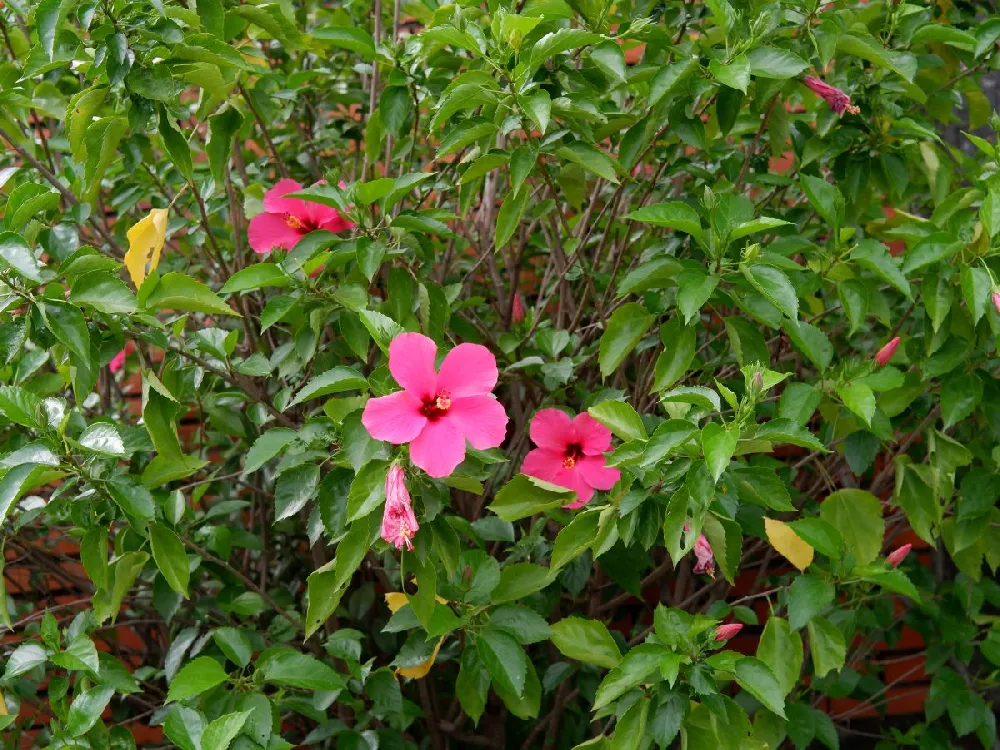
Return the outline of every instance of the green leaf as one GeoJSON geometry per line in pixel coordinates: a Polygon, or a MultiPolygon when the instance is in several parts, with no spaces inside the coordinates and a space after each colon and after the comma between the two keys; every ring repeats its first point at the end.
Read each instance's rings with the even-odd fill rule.
{"type": "Polygon", "coordinates": [[[437,158],[440,159],[463,148],[476,141],[491,137],[497,132],[497,126],[492,122],[483,118],[473,118],[463,121],[448,130],[446,136],[442,139],[437,152],[437,158]]]}
{"type": "MultiPolygon", "coordinates": [[[[274,490],[275,508],[275,523],[297,514],[311,500],[316,496],[320,475],[319,465],[311,464],[306,464],[287,470],[278,477],[274,490]]],[[[350,520],[354,520],[355,516],[351,515],[350,520]]],[[[384,496],[384,486],[382,491],[384,496]]]]}
{"type": "Polygon", "coordinates": [[[241,667],[245,667],[250,662],[254,649],[250,640],[243,631],[233,627],[221,627],[212,632],[213,639],[230,661],[241,667]]]}
{"type": "Polygon", "coordinates": [[[912,276],[919,270],[938,263],[949,258],[957,252],[965,245],[960,241],[956,241],[954,237],[946,233],[935,233],[917,243],[914,247],[907,252],[903,260],[902,271],[906,276],[912,276]]]}
{"type": "Polygon", "coordinates": [[[913,299],[912,293],[909,283],[890,254],[886,246],[876,240],[866,239],[859,242],[852,252],[850,257],[862,267],[874,273],[906,296],[909,301],[913,299]]]}
{"type": "Polygon", "coordinates": [[[828,183],[824,179],[803,173],[800,179],[801,188],[818,214],[836,231],[842,223],[845,207],[843,196],[835,185],[828,183]]]}
{"type": "Polygon", "coordinates": [[[89,361],[90,355],[90,338],[85,319],[79,309],[67,303],[53,300],[49,300],[39,306],[47,326],[54,336],[71,352],[84,361],[89,361]]]}
{"type": "Polygon", "coordinates": [[[811,324],[799,320],[786,319],[783,323],[783,327],[793,344],[820,370],[824,370],[829,367],[834,355],[834,347],[824,332],[811,324]]]}
{"type": "Polygon", "coordinates": [[[581,141],[573,141],[555,152],[560,158],[578,165],[584,169],[614,184],[618,184],[615,160],[605,152],[588,143],[581,141]]]}
{"type": "Polygon", "coordinates": [[[754,288],[790,319],[795,320],[798,316],[798,298],[794,288],[786,275],[775,267],[759,264],[755,264],[751,266],[740,266],[743,274],[754,288]]]}
{"type": "Polygon", "coordinates": [[[86,149],[86,159],[84,173],[85,190],[84,195],[88,201],[93,202],[99,189],[105,171],[115,157],[118,147],[129,128],[127,121],[121,117],[107,117],[87,125],[84,141],[86,149]]]}
{"type": "Polygon", "coordinates": [[[695,357],[697,342],[697,331],[695,326],[685,326],[679,318],[674,317],[660,328],[660,339],[663,345],[663,351],[658,357],[655,364],[653,390],[657,392],[669,388],[684,377],[695,357]]]}
{"type": "Polygon", "coordinates": [[[585,31],[581,29],[563,28],[539,38],[532,48],[530,57],[529,70],[534,71],[554,55],[564,52],[578,49],[585,46],[599,43],[603,39],[600,35],[585,31]]]}
{"type": "Polygon", "coordinates": [[[375,44],[370,32],[359,26],[328,26],[312,31],[312,38],[329,43],[333,46],[351,51],[359,54],[364,61],[371,62],[375,59],[375,44]]]}
{"type": "Polygon", "coordinates": [[[385,485],[389,467],[388,461],[372,461],[361,467],[351,485],[347,500],[347,520],[351,522],[368,515],[386,500],[385,485]]]}
{"type": "Polygon", "coordinates": [[[118,277],[102,271],[94,271],[77,276],[72,282],[70,300],[73,304],[88,307],[101,313],[130,315],[136,311],[137,305],[135,296],[118,277]]]}
{"type": "Polygon", "coordinates": [[[592,546],[597,536],[601,511],[587,511],[576,515],[569,525],[563,528],[556,537],[550,561],[550,566],[553,571],[561,568],[570,563],[586,550],[592,546]]]}
{"type": "Polygon", "coordinates": [[[516,563],[505,566],[502,570],[499,581],[490,594],[490,599],[493,604],[498,604],[516,600],[526,597],[547,586],[553,579],[553,570],[531,563],[516,563]]]}
{"type": "Polygon", "coordinates": [[[608,428],[616,435],[623,440],[646,440],[648,436],[645,428],[639,415],[631,405],[622,401],[606,400],[588,409],[589,415],[608,428]]]}
{"type": "Polygon", "coordinates": [[[380,519],[373,513],[368,516],[352,523],[347,533],[337,546],[336,555],[333,561],[311,573],[307,579],[308,601],[305,624],[305,635],[309,638],[333,613],[339,604],[345,588],[367,553],[378,529],[380,519]]]}
{"type": "Polygon", "coordinates": [[[515,638],[506,632],[495,628],[488,627],[478,635],[476,642],[477,651],[492,678],[498,685],[520,697],[524,692],[528,666],[526,654],[515,638]]]}
{"type": "Polygon", "coordinates": [[[779,48],[766,46],[752,48],[747,54],[747,57],[752,74],[759,78],[777,79],[781,80],[796,77],[809,66],[808,62],[793,52],[779,48]]]}
{"type": "Polygon", "coordinates": [[[791,502],[788,490],[784,482],[777,476],[773,470],[761,467],[753,467],[737,466],[729,468],[729,478],[734,481],[736,489],[741,501],[780,511],[792,511],[796,509],[791,502]]]}
{"type": "Polygon", "coordinates": [[[858,381],[853,381],[846,384],[837,386],[836,391],[841,400],[848,409],[861,419],[865,424],[870,426],[876,409],[876,402],[874,394],[868,386],[858,381]]]}
{"type": "Polygon", "coordinates": [[[621,659],[621,654],[616,643],[603,623],[598,621],[572,616],[563,619],[551,626],[552,634],[551,641],[564,656],[579,661],[611,669],[618,665],[621,659]]]}
{"type": "Polygon", "coordinates": [[[31,249],[21,236],[13,232],[0,232],[0,267],[9,268],[22,277],[36,283],[42,283],[44,276],[44,269],[36,259],[31,249]]]}
{"type": "Polygon", "coordinates": [[[626,215],[624,218],[661,227],[666,227],[687,233],[691,235],[700,242],[704,243],[705,237],[700,218],[694,208],[686,203],[679,201],[643,207],[626,215]]]}
{"type": "Polygon", "coordinates": [[[193,181],[193,168],[189,144],[183,135],[176,130],[164,106],[159,106],[159,132],[171,160],[178,170],[189,182],[193,181]]]}
{"type": "Polygon", "coordinates": [[[702,445],[704,454],[713,479],[716,483],[728,466],[736,449],[739,436],[737,432],[716,422],[708,422],[702,430],[702,445]]]}
{"type": "Polygon", "coordinates": [[[296,395],[286,408],[291,408],[310,399],[331,394],[354,390],[363,390],[368,387],[368,383],[364,376],[349,367],[336,367],[322,374],[311,379],[296,395]]]}
{"type": "MultiPolygon", "coordinates": [[[[974,323],[978,323],[985,313],[990,296],[991,286],[989,275],[983,268],[965,265],[960,268],[960,276],[961,288],[965,302],[974,323]]],[[[1000,206],[1000,198],[996,201],[1000,206]]]]}
{"type": "Polygon", "coordinates": [[[149,491],[127,474],[120,476],[115,476],[106,485],[109,493],[114,502],[118,505],[125,514],[141,523],[154,519],[156,506],[149,491]]]}
{"type": "Polygon", "coordinates": [[[744,657],[737,662],[734,675],[738,684],[774,714],[785,718],[784,705],[784,693],[776,677],[767,664],[753,657],[744,657]]]}
{"type": "Polygon", "coordinates": [[[610,40],[601,43],[592,49],[590,53],[590,59],[604,74],[614,82],[624,82],[627,78],[626,63],[624,53],[620,45],[610,40]]]}
{"type": "Polygon", "coordinates": [[[773,615],[768,617],[758,645],[756,657],[769,667],[777,682],[782,696],[787,696],[799,682],[800,672],[803,660],[803,645],[799,633],[791,629],[787,621],[773,615]]]}
{"type": "Polygon", "coordinates": [[[385,88],[381,93],[378,104],[381,120],[388,133],[397,139],[402,135],[404,127],[412,109],[412,101],[409,89],[405,86],[392,85],[385,88]]]}
{"type": "Polygon", "coordinates": [[[110,591],[99,591],[94,595],[93,606],[98,622],[102,623],[109,618],[115,619],[121,607],[122,602],[131,589],[136,579],[150,557],[147,553],[131,551],[123,554],[116,558],[109,569],[110,577],[113,583],[110,591]]]}
{"type": "Polygon", "coordinates": [[[643,696],[629,707],[616,724],[615,732],[611,744],[611,750],[638,750],[642,743],[648,715],[650,701],[648,697],[643,696]]]}
{"type": "Polygon", "coordinates": [[[89,425],[80,436],[79,441],[80,445],[87,450],[109,456],[122,456],[126,455],[124,444],[116,428],[111,424],[102,422],[89,425]]]}
{"type": "Polygon", "coordinates": [[[152,523],[149,528],[149,535],[153,559],[164,578],[173,590],[188,598],[188,587],[190,575],[187,556],[183,544],[174,532],[162,524],[152,523]]]}
{"type": "Polygon", "coordinates": [[[575,492],[520,473],[498,491],[493,502],[487,507],[505,521],[515,521],[574,502],[575,492]]]}
{"type": "Polygon", "coordinates": [[[593,710],[598,710],[650,678],[652,673],[659,670],[661,662],[670,652],[662,645],[651,643],[643,643],[632,648],[606,676],[597,689],[594,700],[593,710]]]}
{"type": "Polygon", "coordinates": [[[285,646],[273,646],[260,654],[256,663],[262,679],[269,683],[308,690],[343,690],[347,683],[347,679],[330,666],[311,655],[299,652],[285,646]]]}
{"type": "Polygon", "coordinates": [[[23,643],[11,653],[5,665],[4,674],[5,679],[11,679],[25,673],[46,662],[49,655],[48,651],[41,645],[37,643],[23,643]]]}
{"type": "Polygon", "coordinates": [[[842,34],[837,36],[836,49],[837,53],[851,55],[865,59],[881,67],[894,71],[908,81],[912,83],[917,72],[918,66],[916,57],[911,54],[888,49],[871,36],[859,36],[855,34],[842,34]]]}
{"type": "Polygon", "coordinates": [[[473,721],[476,726],[485,709],[491,678],[476,649],[466,647],[462,653],[460,669],[455,685],[455,694],[465,712],[473,721]]]}
{"type": "Polygon", "coordinates": [[[647,313],[644,307],[637,303],[627,303],[614,311],[600,340],[599,349],[599,362],[602,376],[606,377],[617,369],[644,336],[655,320],[654,316],[647,313]]]}
{"type": "Polygon", "coordinates": [[[495,232],[494,247],[499,250],[513,237],[519,226],[530,194],[530,190],[525,189],[519,191],[511,192],[506,195],[497,214],[495,232]]]}
{"type": "Polygon", "coordinates": [[[220,290],[220,294],[228,294],[271,287],[285,287],[291,283],[289,278],[280,265],[269,263],[257,263],[236,272],[229,278],[220,290]]]}
{"type": "Polygon", "coordinates": [[[54,47],[56,35],[59,28],[66,19],[69,13],[76,8],[78,0],[42,0],[35,10],[34,16],[39,42],[49,60],[54,59],[54,47]]]}
{"type": "Polygon", "coordinates": [[[984,392],[984,387],[980,378],[975,373],[965,373],[960,375],[950,377],[942,383],[940,401],[942,418],[946,429],[951,427],[970,416],[982,400],[984,392]]]}
{"type": "Polygon", "coordinates": [[[790,627],[794,630],[799,630],[807,623],[833,603],[835,593],[835,589],[833,584],[814,575],[804,574],[795,578],[789,590],[788,603],[788,618],[790,627]]]}
{"type": "Polygon", "coordinates": [[[708,540],[719,568],[726,580],[733,584],[737,575],[742,552],[742,532],[738,523],[715,513],[710,512],[704,515],[703,532],[708,540]]]}
{"type": "Polygon", "coordinates": [[[869,492],[858,489],[842,489],[829,495],[820,505],[820,518],[837,529],[846,545],[853,554],[857,565],[867,565],[877,558],[881,549],[885,530],[882,507],[880,500],[869,492]]]}
{"type": "Polygon", "coordinates": [[[31,488],[38,474],[35,470],[40,468],[38,464],[30,463],[24,463],[7,470],[0,479],[0,524],[5,520],[11,508],[19,499],[24,492],[31,488]]]}
{"type": "Polygon", "coordinates": [[[699,61],[697,56],[692,56],[678,62],[664,66],[657,71],[650,83],[649,92],[649,106],[654,107],[677,89],[693,72],[699,68],[699,61]]]}
{"type": "Polygon", "coordinates": [[[170,272],[161,277],[145,300],[145,308],[152,310],[167,310],[179,312],[197,312],[235,316],[239,315],[205,285],[189,276],[180,273],[170,272]]]}
{"type": "Polygon", "coordinates": [[[205,728],[201,737],[201,747],[214,750],[228,750],[232,742],[241,731],[252,711],[241,711],[223,715],[209,723],[205,728]]]}
{"type": "Polygon", "coordinates": [[[171,709],[164,722],[164,733],[167,739],[183,750],[198,750],[201,746],[201,738],[205,725],[204,716],[198,711],[186,707],[180,704],[175,704],[171,709]]]}
{"type": "Polygon", "coordinates": [[[96,723],[107,706],[114,692],[113,688],[106,686],[96,686],[77,695],[70,706],[66,719],[64,730],[68,737],[79,737],[88,732],[96,723]]]}
{"type": "Polygon", "coordinates": [[[942,511],[934,489],[935,483],[929,467],[909,464],[906,456],[900,456],[896,458],[895,473],[895,486],[893,500],[894,504],[903,509],[908,521],[916,534],[929,543],[936,543],[934,529],[941,522],[942,511]]]}
{"type": "Polygon", "coordinates": [[[907,596],[917,603],[921,600],[920,593],[904,572],[898,569],[888,569],[890,570],[867,571],[860,574],[861,579],[878,585],[892,592],[907,596]]]}
{"type": "Polygon", "coordinates": [[[840,630],[828,620],[822,617],[816,617],[810,620],[807,627],[815,674],[818,679],[833,671],[839,671],[844,665],[846,657],[846,646],[844,637],[840,630]]]}
{"type": "Polygon", "coordinates": [[[186,664],[174,677],[170,682],[166,702],[168,703],[187,699],[198,695],[226,681],[227,674],[219,662],[209,656],[200,656],[186,664]]]}
{"type": "Polygon", "coordinates": [[[21,231],[28,222],[37,215],[57,207],[60,202],[60,194],[55,189],[35,183],[23,183],[12,191],[5,207],[5,211],[8,230],[21,231]]]}
{"type": "Polygon", "coordinates": [[[297,439],[297,433],[287,428],[274,428],[260,435],[244,456],[244,466],[243,471],[244,475],[255,472],[289,445],[297,439]]]}
{"type": "Polygon", "coordinates": [[[707,275],[700,271],[684,270],[678,276],[677,307],[683,316],[685,325],[690,324],[693,319],[700,317],[701,309],[713,294],[719,282],[719,277],[712,275],[707,275]]]}
{"type": "Polygon", "coordinates": [[[709,69],[713,76],[721,83],[730,88],[738,90],[746,94],[750,79],[750,64],[746,55],[740,55],[726,63],[716,60],[709,61],[709,69]]]}
{"type": "Polygon", "coordinates": [[[838,285],[837,292],[843,309],[850,323],[849,334],[853,335],[862,325],[867,314],[869,306],[868,291],[866,286],[856,279],[850,279],[838,285]]]}
{"type": "Polygon", "coordinates": [[[538,89],[526,97],[519,100],[522,109],[538,129],[541,134],[544,135],[550,121],[551,113],[551,98],[549,93],[543,89],[538,89]]]}

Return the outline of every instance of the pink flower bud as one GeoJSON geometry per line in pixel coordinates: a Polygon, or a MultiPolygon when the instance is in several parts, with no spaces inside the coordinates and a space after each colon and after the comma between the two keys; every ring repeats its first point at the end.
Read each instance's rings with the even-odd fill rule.
{"type": "Polygon", "coordinates": [[[386,500],[381,529],[381,537],[399,549],[405,545],[409,551],[414,549],[411,540],[419,527],[413,512],[410,496],[405,484],[405,476],[403,470],[398,464],[394,464],[389,470],[386,479],[386,500]]]}
{"type": "Polygon", "coordinates": [[[694,552],[696,559],[696,564],[692,571],[697,574],[704,573],[714,578],[714,555],[711,547],[706,537],[702,533],[697,540],[694,547],[694,552]]]}
{"type": "Polygon", "coordinates": [[[891,360],[899,346],[901,339],[898,335],[881,348],[873,358],[875,364],[880,367],[885,366],[891,360]]]}
{"type": "Polygon", "coordinates": [[[999,315],[1000,313],[1000,290],[994,290],[992,293],[992,301],[996,310],[999,315]]]}
{"type": "Polygon", "coordinates": [[[906,544],[894,550],[890,555],[886,556],[886,561],[889,567],[895,568],[899,566],[908,555],[912,547],[912,544],[906,544]]]}
{"type": "Polygon", "coordinates": [[[512,321],[517,324],[523,322],[525,318],[525,309],[522,297],[520,293],[516,291],[514,298],[512,309],[512,321]]]}
{"type": "Polygon", "coordinates": [[[852,114],[859,114],[860,108],[852,104],[849,96],[838,88],[834,87],[815,77],[807,76],[803,78],[803,83],[813,91],[827,101],[831,108],[836,114],[841,115],[846,111],[852,114]]]}
{"type": "Polygon", "coordinates": [[[731,639],[742,630],[743,625],[739,623],[731,623],[718,626],[716,629],[715,641],[725,641],[731,639]]]}
{"type": "Polygon", "coordinates": [[[110,373],[115,374],[122,370],[126,362],[128,354],[136,349],[133,341],[128,341],[123,349],[113,357],[109,364],[110,373]]]}

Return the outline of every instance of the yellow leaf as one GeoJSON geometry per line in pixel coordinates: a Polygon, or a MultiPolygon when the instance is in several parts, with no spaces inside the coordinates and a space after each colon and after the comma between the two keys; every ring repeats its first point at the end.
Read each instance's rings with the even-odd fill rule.
{"type": "Polygon", "coordinates": [[[129,248],[124,257],[125,265],[136,288],[140,288],[148,273],[154,271],[158,265],[166,234],[168,209],[152,209],[146,217],[135,224],[127,232],[129,248]]]}
{"type": "Polygon", "coordinates": [[[2,693],[0,693],[0,716],[8,716],[8,710],[7,710],[4,697],[2,693]]]}
{"type": "MultiPolygon", "coordinates": [[[[395,674],[412,679],[421,679],[428,674],[435,661],[445,637],[441,636],[430,657],[425,661],[414,667],[398,668],[395,674]]],[[[385,600],[390,610],[393,614],[403,607],[409,604],[405,593],[399,592],[390,592],[385,594],[385,600]]],[[[436,599],[439,603],[446,604],[449,602],[438,595],[436,599]]]]}
{"type": "Polygon", "coordinates": [[[774,549],[801,571],[805,570],[812,562],[814,555],[814,548],[799,537],[788,524],[781,521],[765,517],[764,520],[766,533],[774,549]]]}

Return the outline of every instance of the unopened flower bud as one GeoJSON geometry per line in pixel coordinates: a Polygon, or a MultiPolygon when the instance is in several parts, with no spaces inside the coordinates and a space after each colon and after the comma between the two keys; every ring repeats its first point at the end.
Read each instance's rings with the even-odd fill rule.
{"type": "Polygon", "coordinates": [[[896,336],[881,348],[876,354],[873,359],[874,363],[880,367],[885,366],[893,357],[901,341],[900,337],[896,336]]]}
{"type": "Polygon", "coordinates": [[[895,568],[899,566],[908,555],[912,547],[912,544],[906,544],[894,550],[890,555],[886,556],[886,561],[889,567],[895,568]]]}
{"type": "Polygon", "coordinates": [[[731,639],[742,630],[743,625],[739,623],[731,623],[718,626],[716,629],[715,641],[725,641],[731,639]]]}

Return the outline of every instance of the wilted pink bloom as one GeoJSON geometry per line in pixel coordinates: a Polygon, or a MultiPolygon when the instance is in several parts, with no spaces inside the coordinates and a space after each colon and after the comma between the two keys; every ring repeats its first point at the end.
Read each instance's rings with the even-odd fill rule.
{"type": "Polygon", "coordinates": [[[451,350],[444,359],[439,372],[435,370],[436,344],[428,337],[415,333],[402,333],[392,340],[389,350],[389,370],[404,390],[382,397],[369,399],[362,416],[362,423],[373,438],[397,444],[409,443],[412,462],[435,478],[449,475],[464,460],[467,440],[477,451],[497,447],[504,441],[508,419],[503,406],[490,394],[499,376],[495,356],[482,345],[463,343],[451,350]]]}
{"type": "Polygon", "coordinates": [[[912,544],[906,544],[894,550],[890,555],[886,556],[886,561],[889,567],[895,568],[899,566],[907,556],[912,548],[912,544]]]}
{"type": "Polygon", "coordinates": [[[739,623],[731,623],[727,624],[719,625],[716,629],[715,641],[725,641],[731,639],[742,630],[743,625],[739,623]]]}
{"type": "Polygon", "coordinates": [[[1000,290],[994,290],[991,295],[993,304],[998,314],[1000,314],[1000,290]]]}
{"type": "Polygon", "coordinates": [[[283,196],[303,189],[301,184],[293,180],[285,178],[280,180],[264,195],[264,212],[253,217],[249,222],[248,235],[251,248],[258,254],[266,254],[276,247],[291,251],[303,236],[315,230],[321,229],[337,233],[353,227],[353,223],[347,220],[334,208],[321,204],[283,196]]]}
{"type": "Polygon", "coordinates": [[[874,363],[880,367],[884,366],[891,360],[899,346],[901,340],[900,336],[896,336],[881,348],[876,354],[873,359],[874,363]]]}
{"type": "Polygon", "coordinates": [[[135,345],[133,341],[128,341],[123,349],[113,357],[109,364],[109,368],[112,374],[115,374],[122,370],[126,362],[128,354],[135,350],[135,345]]]}
{"type": "Polygon", "coordinates": [[[714,555],[711,547],[705,535],[701,534],[697,540],[694,547],[694,552],[696,559],[696,563],[692,571],[697,574],[704,573],[714,578],[714,555]]]}
{"type": "Polygon", "coordinates": [[[512,321],[515,323],[520,323],[524,321],[525,317],[525,309],[521,294],[516,291],[514,298],[512,309],[512,321]]]}
{"type": "Polygon", "coordinates": [[[578,499],[564,507],[577,508],[589,502],[595,490],[610,490],[621,476],[618,469],[606,466],[605,452],[610,449],[611,431],[584,412],[572,419],[564,412],[558,409],[549,408],[538,411],[530,425],[530,437],[537,447],[527,454],[521,468],[522,473],[575,491],[578,499]]]}
{"type": "Polygon", "coordinates": [[[405,484],[405,478],[403,470],[399,464],[394,464],[387,474],[385,487],[386,499],[381,529],[381,538],[400,549],[405,545],[408,550],[413,550],[411,539],[419,528],[412,508],[411,499],[405,484]]]}
{"type": "Polygon", "coordinates": [[[852,114],[859,114],[860,108],[852,104],[849,96],[838,88],[834,87],[815,77],[807,76],[802,79],[806,86],[827,101],[833,111],[838,115],[842,114],[846,111],[852,114]]]}

